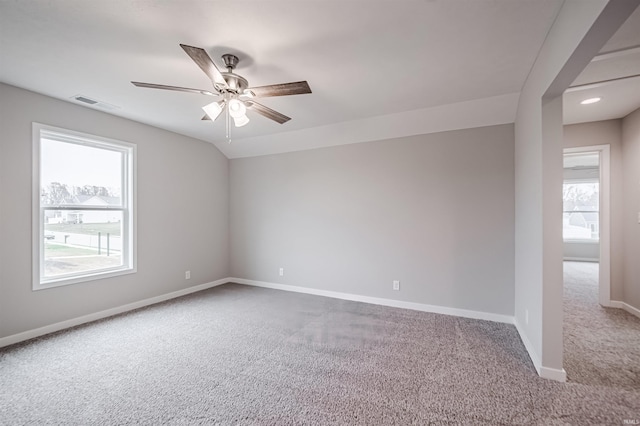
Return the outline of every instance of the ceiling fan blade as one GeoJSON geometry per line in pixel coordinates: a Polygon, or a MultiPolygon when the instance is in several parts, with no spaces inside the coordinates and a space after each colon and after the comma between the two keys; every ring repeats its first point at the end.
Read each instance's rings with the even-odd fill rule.
{"type": "Polygon", "coordinates": [[[180,44],[183,49],[191,58],[205,73],[209,77],[216,88],[221,88],[226,89],[228,86],[221,73],[215,64],[205,50],[201,48],[180,44]]]}
{"type": "Polygon", "coordinates": [[[291,118],[284,115],[274,110],[256,102],[252,101],[246,101],[245,104],[247,108],[281,124],[282,124],[290,120],[291,118]]]}
{"type": "Polygon", "coordinates": [[[212,96],[218,96],[218,94],[210,91],[190,88],[181,87],[165,85],[147,83],[131,81],[132,84],[138,87],[160,89],[185,92],[201,94],[212,96]]]}
{"type": "Polygon", "coordinates": [[[307,81],[299,81],[290,83],[278,84],[256,87],[252,87],[248,89],[257,97],[266,97],[283,96],[312,93],[307,81]]]}

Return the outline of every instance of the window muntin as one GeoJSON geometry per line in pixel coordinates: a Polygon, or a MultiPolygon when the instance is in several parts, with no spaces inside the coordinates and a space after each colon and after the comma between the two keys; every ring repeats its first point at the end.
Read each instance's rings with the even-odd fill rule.
{"type": "Polygon", "coordinates": [[[34,124],[34,240],[34,282],[33,289],[39,289],[91,280],[135,271],[134,222],[134,181],[135,145],[42,125],[34,124]]]}

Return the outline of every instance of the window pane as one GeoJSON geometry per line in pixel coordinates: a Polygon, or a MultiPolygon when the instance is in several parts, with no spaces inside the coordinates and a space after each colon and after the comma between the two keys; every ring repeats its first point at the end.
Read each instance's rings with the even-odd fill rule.
{"type": "Polygon", "coordinates": [[[563,209],[565,212],[574,211],[599,211],[599,183],[594,182],[582,183],[563,183],[563,209]]]}
{"type": "Polygon", "coordinates": [[[579,183],[564,183],[563,188],[563,238],[566,240],[582,240],[599,241],[599,184],[596,182],[581,182],[579,183]]]}
{"type": "Polygon", "coordinates": [[[122,245],[123,230],[122,225],[122,211],[87,210],[74,211],[70,210],[44,210],[44,278],[50,278],[63,275],[114,268],[123,266],[122,245]]]}
{"type": "Polygon", "coordinates": [[[42,205],[72,205],[95,206],[121,206],[123,153],[115,151],[77,144],[58,141],[42,138],[41,143],[41,199],[42,205]]]}

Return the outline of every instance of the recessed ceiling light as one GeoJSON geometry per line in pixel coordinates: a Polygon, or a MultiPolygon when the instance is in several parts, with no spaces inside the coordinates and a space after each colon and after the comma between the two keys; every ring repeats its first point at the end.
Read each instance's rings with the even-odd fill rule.
{"type": "Polygon", "coordinates": [[[598,102],[602,99],[598,97],[594,97],[596,98],[590,98],[582,101],[581,104],[586,105],[586,104],[590,104],[598,102]]]}

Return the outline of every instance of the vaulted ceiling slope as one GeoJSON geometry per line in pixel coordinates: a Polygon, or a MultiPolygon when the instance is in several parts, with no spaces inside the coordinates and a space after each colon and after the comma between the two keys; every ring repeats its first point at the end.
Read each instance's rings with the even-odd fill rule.
{"type": "Polygon", "coordinates": [[[564,95],[563,104],[564,124],[570,124],[611,119],[623,118],[640,107],[640,8],[637,8],[576,79],[564,95]],[[599,102],[587,105],[580,105],[581,100],[600,98],[599,102]]]}
{"type": "Polygon", "coordinates": [[[562,0],[396,1],[241,1],[226,2],[193,0],[173,1],[92,1],[80,0],[48,1],[0,1],[0,81],[71,102],[78,94],[101,102],[96,109],[214,143],[229,158],[256,155],[405,135],[425,131],[513,121],[518,94],[561,5],[562,0]],[[222,69],[221,54],[233,53],[241,59],[235,72],[244,76],[252,86],[308,80],[313,94],[264,99],[264,104],[293,118],[283,126],[256,114],[247,126],[232,129],[232,144],[225,141],[224,121],[201,121],[203,107],[212,97],[197,94],[138,88],[130,84],[131,80],[211,90],[211,82],[180,47],[179,43],[203,47],[222,69]]]}

